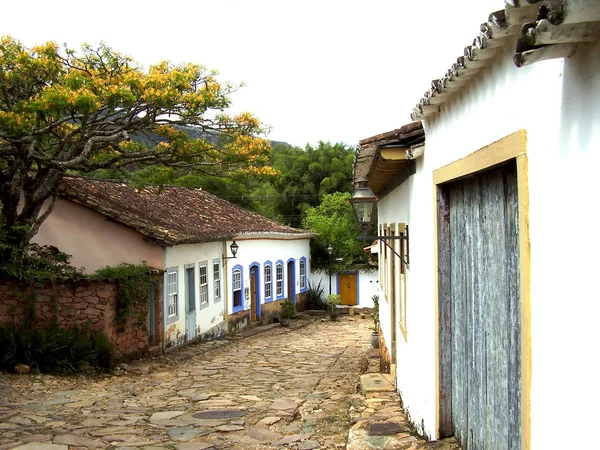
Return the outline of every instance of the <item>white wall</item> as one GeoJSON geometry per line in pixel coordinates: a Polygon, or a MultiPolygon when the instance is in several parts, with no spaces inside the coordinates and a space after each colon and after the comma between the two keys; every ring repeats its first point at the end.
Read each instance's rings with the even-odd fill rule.
{"type": "MultiPolygon", "coordinates": [[[[222,250],[223,246],[222,242],[179,245],[166,248],[165,266],[167,271],[176,267],[178,271],[178,315],[176,319],[168,316],[168,300],[166,294],[168,272],[165,276],[164,314],[165,320],[165,345],[177,346],[184,343],[183,338],[186,332],[186,305],[185,266],[193,263],[195,271],[196,332],[198,336],[207,333],[223,334],[224,329],[225,307],[226,306],[224,273],[221,263],[222,250]],[[207,261],[208,275],[208,306],[201,309],[200,305],[199,284],[199,264],[207,261]],[[215,300],[213,261],[218,262],[221,270],[221,299],[215,300]]],[[[190,336],[191,340],[197,336],[190,336]]]]}
{"type": "MultiPolygon", "coordinates": [[[[372,295],[380,295],[379,290],[379,278],[377,270],[368,272],[362,271],[357,273],[358,284],[357,297],[357,306],[364,307],[373,307],[372,295]]],[[[329,282],[330,278],[328,274],[324,272],[317,271],[310,274],[310,284],[316,287],[319,282],[324,289],[325,298],[329,293],[329,282]]],[[[337,294],[339,290],[338,280],[338,274],[331,275],[331,290],[332,294],[337,294]]]]}
{"type": "MultiPolygon", "coordinates": [[[[581,47],[572,59],[548,61],[517,69],[512,60],[514,42],[509,42],[502,57],[479,75],[454,99],[442,107],[442,114],[426,122],[426,149],[424,159],[417,162],[417,173],[380,202],[380,222],[407,222],[410,226],[411,265],[407,280],[407,318],[408,340],[398,339],[398,388],[412,421],[424,424],[424,431],[431,436],[436,437],[436,359],[434,291],[433,228],[433,193],[432,172],[520,129],[527,130],[527,153],[529,160],[530,239],[531,247],[531,312],[532,318],[531,449],[552,448],[556,445],[554,431],[557,409],[561,411],[561,427],[579,431],[570,437],[570,446],[584,443],[596,426],[593,415],[584,411],[600,400],[595,381],[595,361],[589,354],[589,346],[598,342],[596,324],[600,311],[595,280],[598,265],[596,259],[600,246],[596,231],[598,214],[592,200],[600,157],[600,43],[581,47]]],[[[385,338],[389,343],[389,308],[380,301],[381,321],[385,338]]]]}
{"type": "MultiPolygon", "coordinates": [[[[239,246],[237,257],[229,260],[226,267],[227,289],[230,315],[233,310],[233,292],[232,277],[233,271],[237,266],[242,268],[242,293],[244,288],[250,286],[250,266],[256,263],[259,267],[259,294],[260,304],[265,304],[265,294],[264,271],[265,263],[270,262],[272,267],[272,294],[271,301],[276,301],[288,297],[288,276],[287,263],[292,259],[295,263],[295,293],[304,292],[308,286],[308,279],[310,272],[310,238],[301,239],[235,239],[239,246]],[[283,295],[277,298],[276,289],[276,265],[279,260],[283,265],[283,295]],[[306,284],[303,290],[300,286],[300,258],[306,258],[306,284]]],[[[250,305],[246,304],[243,310],[250,310],[250,305]]],[[[227,241],[227,249],[231,245],[231,241],[227,241]]]]}

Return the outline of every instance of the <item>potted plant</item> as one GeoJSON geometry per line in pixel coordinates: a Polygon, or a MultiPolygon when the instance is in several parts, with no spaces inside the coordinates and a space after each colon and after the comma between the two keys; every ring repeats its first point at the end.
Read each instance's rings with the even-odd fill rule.
{"type": "Polygon", "coordinates": [[[327,310],[329,314],[330,320],[335,321],[333,320],[337,320],[338,314],[337,307],[340,303],[340,295],[334,294],[329,294],[326,301],[327,305],[327,310]]]}
{"type": "Polygon", "coordinates": [[[280,309],[280,313],[279,320],[281,325],[286,327],[290,325],[290,321],[297,315],[297,311],[295,303],[288,299],[281,302],[280,309]]]}
{"type": "Polygon", "coordinates": [[[374,348],[379,348],[379,337],[378,333],[379,329],[379,296],[373,294],[372,299],[374,307],[371,316],[373,320],[373,325],[371,337],[371,343],[374,348]]]}

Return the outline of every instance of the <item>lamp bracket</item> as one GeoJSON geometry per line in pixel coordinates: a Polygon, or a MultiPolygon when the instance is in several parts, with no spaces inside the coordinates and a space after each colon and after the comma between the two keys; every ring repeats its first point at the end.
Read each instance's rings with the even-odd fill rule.
{"type": "Polygon", "coordinates": [[[238,257],[236,256],[226,256],[222,254],[222,264],[223,266],[227,265],[228,260],[232,259],[236,259],[238,257]]]}
{"type": "Polygon", "coordinates": [[[408,226],[407,224],[405,234],[401,236],[395,236],[389,235],[377,236],[361,235],[357,236],[357,239],[362,240],[379,240],[385,245],[406,265],[408,269],[410,269],[409,248],[409,239],[408,226]],[[386,242],[388,240],[407,240],[406,259],[403,259],[401,255],[397,253],[395,249],[386,242]]]}

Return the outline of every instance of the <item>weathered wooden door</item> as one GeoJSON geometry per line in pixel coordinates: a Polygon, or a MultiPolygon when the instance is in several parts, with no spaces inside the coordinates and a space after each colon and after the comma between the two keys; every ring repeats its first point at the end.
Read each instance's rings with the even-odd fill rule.
{"type": "Polygon", "coordinates": [[[186,305],[185,324],[186,322],[186,340],[193,340],[196,336],[196,318],[195,273],[195,265],[185,265],[185,283],[186,305]]]}
{"type": "Polygon", "coordinates": [[[259,298],[258,297],[257,286],[258,270],[256,266],[250,268],[250,286],[251,308],[251,320],[256,321],[259,314],[258,309],[259,298]]]}
{"type": "Polygon", "coordinates": [[[357,275],[353,273],[348,273],[344,274],[339,274],[339,291],[341,304],[346,305],[352,306],[357,304],[357,275]]]}
{"type": "Polygon", "coordinates": [[[449,200],[449,282],[449,337],[446,341],[450,347],[446,353],[451,360],[448,365],[441,363],[442,371],[447,366],[452,374],[441,373],[451,383],[450,394],[446,401],[451,401],[452,432],[460,441],[464,450],[488,450],[492,449],[513,450],[521,448],[521,376],[520,343],[521,335],[519,281],[518,202],[516,167],[511,163],[450,184],[446,192],[449,200]]]}
{"type": "Polygon", "coordinates": [[[291,259],[287,264],[287,287],[288,299],[296,304],[296,294],[295,285],[296,281],[295,272],[295,262],[291,259]]]}

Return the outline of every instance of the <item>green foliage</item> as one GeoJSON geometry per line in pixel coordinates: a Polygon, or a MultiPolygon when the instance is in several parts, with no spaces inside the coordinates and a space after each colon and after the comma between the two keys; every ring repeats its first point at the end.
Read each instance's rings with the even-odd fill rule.
{"type": "Polygon", "coordinates": [[[341,303],[341,299],[340,295],[336,294],[329,294],[327,298],[326,305],[327,303],[327,310],[329,314],[331,320],[335,320],[336,319],[338,315],[337,306],[341,303]]]}
{"type": "MultiPolygon", "coordinates": [[[[9,36],[1,36],[0,41],[0,150],[0,201],[2,208],[0,224],[12,251],[21,252],[51,212],[63,176],[73,171],[87,173],[103,169],[111,170],[113,174],[125,166],[153,166],[185,168],[195,167],[213,175],[238,174],[246,175],[275,173],[266,164],[270,156],[270,142],[260,137],[266,128],[250,113],[226,114],[231,102],[229,95],[239,87],[219,80],[216,73],[196,64],[175,65],[165,61],[144,70],[131,58],[121,54],[104,44],[94,47],[84,44],[79,52],[61,47],[52,42],[29,48],[9,36]]],[[[4,263],[9,256],[3,255],[4,263]]]]}
{"type": "Polygon", "coordinates": [[[271,164],[274,169],[280,172],[281,176],[273,180],[272,185],[279,194],[274,200],[280,221],[294,227],[300,227],[302,222],[302,216],[308,208],[317,206],[323,196],[337,192],[352,192],[352,165],[354,154],[353,148],[340,143],[319,142],[317,148],[307,145],[304,150],[296,147],[279,145],[273,148],[271,154],[271,164]]]}
{"type": "Polygon", "coordinates": [[[282,301],[280,305],[280,318],[283,319],[292,319],[296,317],[297,313],[296,305],[291,300],[287,299],[283,301],[282,301]]]}
{"type": "Polygon", "coordinates": [[[0,346],[3,350],[0,356],[0,370],[13,371],[16,364],[20,363],[29,365],[33,369],[37,369],[43,372],[75,372],[81,364],[86,363],[93,367],[109,369],[114,361],[114,347],[102,332],[79,328],[65,329],[59,329],[54,323],[44,329],[37,329],[26,326],[19,328],[10,323],[0,324],[0,346]]]}
{"type": "Polygon", "coordinates": [[[102,280],[113,280],[118,282],[119,290],[117,301],[117,321],[121,330],[124,330],[126,324],[133,320],[135,325],[144,329],[146,320],[149,290],[153,287],[156,276],[150,267],[145,263],[136,265],[127,263],[123,263],[116,266],[106,266],[97,270],[91,278],[102,280]]]}
{"type": "Polygon", "coordinates": [[[376,332],[378,331],[379,317],[379,297],[378,295],[374,295],[373,294],[372,299],[374,305],[374,309],[372,313],[371,312],[371,316],[374,322],[374,326],[373,330],[376,332]]]}
{"type": "Polygon", "coordinates": [[[10,256],[0,263],[0,274],[14,278],[18,280],[27,282],[30,286],[42,284],[46,281],[53,281],[71,279],[79,279],[83,277],[83,269],[79,269],[70,265],[71,256],[65,253],[59,251],[56,247],[52,246],[35,244],[28,244],[23,252],[16,254],[15,249],[0,238],[0,251],[3,251],[10,256]]]}
{"type": "Polygon", "coordinates": [[[314,231],[318,234],[311,240],[311,264],[314,269],[326,271],[329,275],[349,270],[357,265],[366,264],[368,256],[363,249],[365,242],[357,240],[357,236],[361,233],[360,228],[356,222],[352,208],[349,202],[351,193],[335,193],[324,197],[320,205],[307,209],[303,223],[304,227],[314,231]],[[330,245],[334,249],[330,256],[327,250],[330,245]]]}
{"type": "Polygon", "coordinates": [[[309,309],[318,310],[322,310],[327,308],[324,295],[324,288],[322,285],[322,280],[320,280],[316,286],[312,285],[310,281],[308,283],[308,288],[306,293],[309,309]]]}

